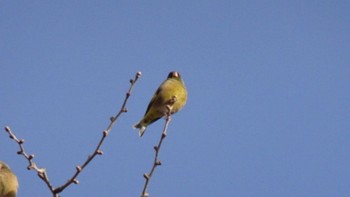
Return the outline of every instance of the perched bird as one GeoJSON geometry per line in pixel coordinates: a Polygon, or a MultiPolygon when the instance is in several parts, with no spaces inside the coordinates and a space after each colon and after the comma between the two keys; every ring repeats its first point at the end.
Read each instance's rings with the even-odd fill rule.
{"type": "Polygon", "coordinates": [[[1,161],[0,162],[0,197],[16,197],[17,193],[18,185],[18,183],[16,175],[12,172],[7,164],[1,161]]]}
{"type": "Polygon", "coordinates": [[[159,87],[153,96],[148,106],[144,116],[133,128],[139,129],[139,136],[142,137],[148,125],[149,125],[156,121],[162,117],[165,116],[168,111],[166,106],[173,103],[171,110],[171,115],[177,112],[186,104],[187,98],[187,91],[185,85],[178,72],[174,71],[170,72],[167,78],[159,87]]]}

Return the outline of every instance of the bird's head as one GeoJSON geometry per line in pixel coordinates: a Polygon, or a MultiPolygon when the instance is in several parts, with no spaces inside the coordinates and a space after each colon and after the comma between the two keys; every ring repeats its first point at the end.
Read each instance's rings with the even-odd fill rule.
{"type": "Polygon", "coordinates": [[[173,71],[169,73],[168,78],[168,79],[172,78],[176,78],[181,79],[181,77],[179,73],[175,71],[173,71]]]}
{"type": "Polygon", "coordinates": [[[10,169],[8,165],[4,162],[0,161],[0,170],[9,169],[10,169]]]}

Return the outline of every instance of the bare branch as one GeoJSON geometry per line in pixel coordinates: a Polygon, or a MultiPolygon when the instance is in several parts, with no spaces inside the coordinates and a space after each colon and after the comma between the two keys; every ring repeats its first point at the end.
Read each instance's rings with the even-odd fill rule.
{"type": "Polygon", "coordinates": [[[149,173],[147,174],[143,174],[144,179],[145,177],[145,182],[144,187],[142,191],[141,197],[147,197],[150,195],[147,193],[147,189],[151,178],[157,166],[161,165],[161,161],[158,158],[159,153],[162,143],[164,139],[167,135],[167,132],[168,126],[171,120],[171,113],[173,104],[176,102],[176,98],[175,96],[170,100],[168,101],[167,106],[166,105],[168,111],[165,116],[166,116],[166,119],[162,134],[161,133],[161,137],[158,143],[158,145],[154,146],[155,154],[153,165],[149,173]]]}
{"type": "Polygon", "coordinates": [[[58,197],[58,196],[54,194],[54,189],[50,182],[45,168],[41,168],[37,167],[36,163],[32,161],[34,157],[34,154],[32,154],[28,155],[25,150],[23,144],[24,144],[24,140],[23,139],[19,140],[14,134],[9,126],[5,126],[5,131],[10,135],[8,136],[12,139],[19,145],[20,151],[17,152],[18,155],[23,155],[21,156],[25,157],[29,164],[27,167],[28,170],[32,170],[36,171],[39,178],[43,180],[50,190],[54,197],[58,197]]]}
{"type": "Polygon", "coordinates": [[[76,178],[90,162],[92,160],[93,160],[96,155],[102,155],[103,153],[101,149],[100,151],[100,148],[105,139],[111,130],[113,126],[121,114],[127,112],[126,105],[127,101],[131,94],[132,89],[134,85],[138,79],[141,75],[141,71],[136,73],[135,78],[130,80],[131,85],[127,93],[126,94],[124,101],[119,111],[115,116],[110,118],[110,123],[107,128],[107,129],[103,131],[102,136],[100,140],[92,154],[88,156],[87,160],[80,167],[79,164],[76,168],[76,171],[74,175],[63,185],[59,187],[54,190],[54,193],[59,193],[61,192],[72,183],[78,184],[79,182],[76,178]]]}
{"type": "Polygon", "coordinates": [[[126,105],[127,101],[131,94],[133,87],[136,82],[141,76],[141,72],[137,72],[134,79],[130,79],[130,86],[128,92],[127,92],[123,103],[118,113],[114,116],[110,118],[110,122],[106,130],[102,131],[102,136],[93,152],[88,157],[86,161],[80,166],[78,165],[74,174],[66,183],[61,186],[57,187],[56,189],[52,186],[50,182],[45,168],[38,168],[36,164],[31,160],[34,158],[34,154],[28,155],[25,151],[23,146],[24,140],[20,140],[16,137],[8,126],[5,127],[5,131],[9,134],[9,137],[15,141],[19,145],[20,149],[17,153],[24,156],[28,160],[29,164],[27,168],[29,170],[35,170],[38,174],[38,175],[46,184],[53,195],[53,197],[59,197],[58,193],[60,193],[69,186],[73,183],[78,185],[79,181],[76,178],[90,162],[94,159],[96,155],[101,155],[104,153],[99,149],[115,123],[120,116],[122,114],[127,112],[126,105]]]}

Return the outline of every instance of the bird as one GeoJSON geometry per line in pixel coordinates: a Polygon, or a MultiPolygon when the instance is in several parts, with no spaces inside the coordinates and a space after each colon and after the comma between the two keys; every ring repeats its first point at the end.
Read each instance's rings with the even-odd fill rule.
{"type": "Polygon", "coordinates": [[[0,161],[0,197],[16,197],[18,188],[18,181],[16,175],[14,174],[6,163],[2,161],[0,161]]]}
{"type": "Polygon", "coordinates": [[[179,72],[173,71],[168,74],[167,79],[160,85],[154,94],[148,106],[143,118],[139,122],[133,126],[135,129],[139,129],[139,136],[142,137],[147,127],[148,126],[164,116],[168,113],[167,105],[171,104],[171,114],[175,113],[182,109],[182,107],[186,104],[187,98],[187,92],[185,84],[180,75],[179,72]]]}

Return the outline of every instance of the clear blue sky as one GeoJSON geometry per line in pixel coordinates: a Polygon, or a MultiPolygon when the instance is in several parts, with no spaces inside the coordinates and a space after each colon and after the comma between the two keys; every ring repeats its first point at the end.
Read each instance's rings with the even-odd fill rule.
{"type": "MultiPolygon", "coordinates": [[[[174,115],[160,155],[163,165],[156,170],[149,189],[150,196],[319,196],[350,196],[350,111],[350,1],[315,1],[0,1],[0,66],[1,72],[0,95],[0,126],[9,125],[18,136],[26,140],[25,146],[28,152],[36,155],[35,161],[42,167],[46,168],[53,184],[58,187],[75,172],[75,166],[82,163],[93,149],[112,116],[118,111],[131,79],[138,70],[143,73],[128,103],[128,112],[121,117],[102,147],[104,155],[95,159],[79,177],[80,184],[71,186],[62,193],[63,197],[90,196],[140,196],[144,181],[142,174],[150,170],[153,160],[154,152],[153,147],[159,139],[165,120],[160,120],[149,127],[143,138],[139,138],[137,132],[131,128],[142,116],[153,93],[170,71],[175,70],[180,72],[188,88],[189,98],[187,105],[180,113],[174,115]]],[[[1,130],[0,135],[0,160],[6,161],[18,175],[20,183],[19,197],[32,196],[51,196],[47,188],[34,172],[26,170],[27,162],[15,154],[19,147],[1,130]]]]}

